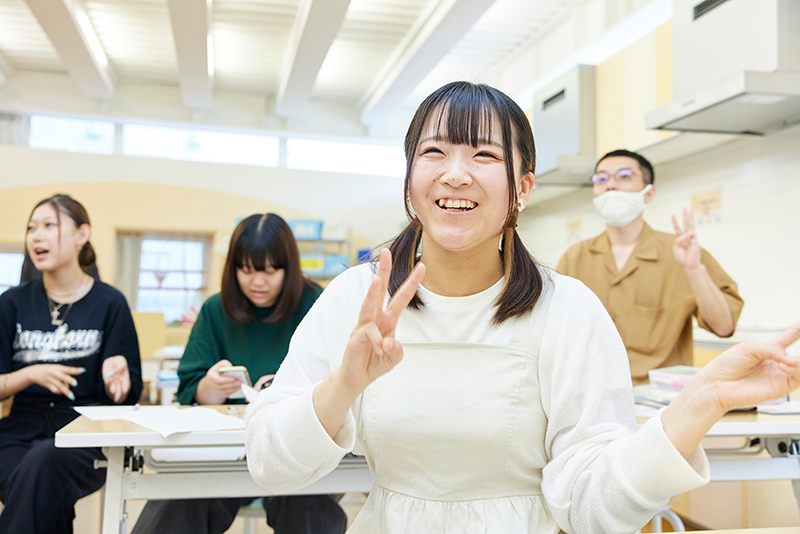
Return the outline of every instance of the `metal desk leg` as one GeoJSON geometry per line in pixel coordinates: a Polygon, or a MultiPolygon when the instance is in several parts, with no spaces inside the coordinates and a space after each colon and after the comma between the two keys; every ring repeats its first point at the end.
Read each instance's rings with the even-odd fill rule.
{"type": "Polygon", "coordinates": [[[798,504],[798,508],[800,508],[800,480],[794,479],[790,482],[792,482],[792,486],[795,497],[798,504]]]}
{"type": "Polygon", "coordinates": [[[102,534],[124,534],[123,530],[124,498],[124,480],[123,476],[125,467],[124,463],[125,447],[110,447],[102,449],[108,461],[107,468],[107,475],[105,487],[105,498],[103,514],[102,534]]]}

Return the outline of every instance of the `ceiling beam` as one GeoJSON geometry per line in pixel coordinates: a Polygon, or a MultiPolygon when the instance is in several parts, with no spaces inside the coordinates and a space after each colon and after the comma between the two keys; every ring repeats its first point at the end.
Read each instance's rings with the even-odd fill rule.
{"type": "Polygon", "coordinates": [[[168,0],[171,21],[176,50],[181,92],[184,104],[193,109],[206,109],[211,106],[213,97],[214,60],[213,53],[213,41],[211,37],[211,0],[168,0]]]}
{"type": "Polygon", "coordinates": [[[80,4],[69,0],[25,0],[59,54],[71,77],[85,95],[99,99],[108,99],[114,95],[113,77],[104,52],[85,12],[80,4]]]}
{"type": "Polygon", "coordinates": [[[395,51],[393,57],[375,79],[363,102],[361,109],[361,122],[370,127],[388,118],[414,89],[465,35],[496,0],[441,0],[424,14],[395,51]]]}
{"type": "Polygon", "coordinates": [[[0,85],[3,85],[5,82],[7,77],[13,75],[13,69],[8,63],[2,55],[0,55],[0,85]]]}
{"type": "Polygon", "coordinates": [[[284,61],[281,70],[276,101],[276,113],[280,116],[287,118],[300,114],[311,96],[317,76],[330,47],[337,35],[346,15],[350,0],[304,0],[301,4],[287,47],[284,61]]]}

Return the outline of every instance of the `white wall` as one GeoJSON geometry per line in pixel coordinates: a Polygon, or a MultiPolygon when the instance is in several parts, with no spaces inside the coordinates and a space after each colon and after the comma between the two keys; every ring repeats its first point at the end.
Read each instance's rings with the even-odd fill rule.
{"type": "MultiPolygon", "coordinates": [[[[745,303],[737,331],[771,331],[785,327],[800,318],[800,161],[800,126],[765,137],[733,142],[656,168],[657,197],[645,210],[645,221],[659,231],[673,232],[670,216],[691,205],[691,196],[722,189],[719,222],[697,227],[700,245],[710,252],[737,283],[745,303]]],[[[597,235],[604,230],[604,224],[593,208],[591,189],[583,189],[546,204],[532,206],[523,213],[519,228],[522,238],[541,261],[554,266],[571,243],[597,235]],[[580,231],[572,235],[567,235],[567,222],[580,218],[580,231]]]]}
{"type": "Polygon", "coordinates": [[[243,195],[285,206],[324,220],[348,222],[354,232],[378,243],[389,239],[399,231],[405,220],[402,204],[403,192],[402,179],[389,177],[209,163],[179,161],[112,155],[95,155],[33,149],[11,146],[0,146],[0,209],[2,209],[2,189],[47,184],[51,184],[58,190],[58,185],[82,182],[112,182],[171,185],[186,186],[243,195]]]}

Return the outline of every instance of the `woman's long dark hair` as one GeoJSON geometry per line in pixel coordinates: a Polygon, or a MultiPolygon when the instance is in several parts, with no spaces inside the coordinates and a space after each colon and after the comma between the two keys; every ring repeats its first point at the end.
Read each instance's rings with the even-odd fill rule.
{"type": "MultiPolygon", "coordinates": [[[[61,229],[61,213],[67,215],[74,223],[77,229],[84,224],[91,226],[87,210],[80,202],[65,194],[57,194],[51,197],[44,199],[35,205],[29,217],[28,222],[37,208],[45,204],[52,206],[55,212],[59,227],[59,241],[61,229]]],[[[91,244],[88,240],[79,252],[78,261],[83,271],[99,280],[99,275],[96,265],[96,254],[91,244]]],[[[36,278],[41,278],[42,273],[35,268],[26,247],[21,275],[20,284],[36,278]]]]}
{"type": "Polygon", "coordinates": [[[250,267],[258,271],[265,270],[268,265],[276,269],[284,269],[283,285],[276,302],[274,311],[263,321],[269,323],[278,323],[290,319],[295,312],[300,303],[305,286],[317,286],[314,282],[304,276],[301,269],[298,248],[290,226],[279,216],[272,213],[251,215],[240,222],[232,234],[223,274],[221,288],[221,302],[226,313],[233,321],[243,324],[254,320],[251,304],[240,288],[235,269],[250,267]]]}
{"type": "MultiPolygon", "coordinates": [[[[481,140],[491,138],[492,119],[496,117],[501,127],[509,191],[507,214],[502,231],[503,238],[500,253],[504,271],[504,287],[495,302],[496,311],[493,318],[495,324],[531,311],[540,297],[543,286],[542,277],[534,259],[522,242],[515,229],[518,217],[516,185],[517,168],[526,173],[535,171],[535,150],[533,134],[528,119],[516,103],[500,91],[486,85],[461,81],[445,85],[427,97],[418,108],[406,135],[404,147],[407,164],[404,186],[405,208],[410,224],[388,245],[394,259],[389,284],[389,291],[392,296],[407,278],[417,261],[416,254],[423,230],[421,221],[414,215],[410,200],[410,179],[416,153],[424,127],[430,122],[444,141],[454,144],[466,144],[477,147],[481,140]],[[514,163],[513,146],[522,158],[518,168],[514,163]]],[[[424,304],[416,294],[408,306],[418,310],[424,304]]]]}

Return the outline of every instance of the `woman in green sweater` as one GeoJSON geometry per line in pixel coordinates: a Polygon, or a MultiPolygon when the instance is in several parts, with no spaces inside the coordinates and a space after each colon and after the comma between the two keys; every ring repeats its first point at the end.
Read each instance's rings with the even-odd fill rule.
{"type": "MultiPolygon", "coordinates": [[[[208,298],[201,309],[180,362],[178,398],[181,404],[223,404],[243,401],[228,398],[239,391],[241,384],[235,377],[220,375],[220,369],[231,366],[245,366],[251,377],[258,377],[253,387],[258,390],[268,386],[287,353],[292,334],[321,292],[321,288],[302,274],[297,245],[288,225],[280,216],[269,213],[250,216],[240,222],[232,235],[223,274],[221,292],[208,298]]],[[[223,533],[230,527],[240,506],[251,500],[247,498],[221,498],[160,501],[147,502],[132,534],[154,534],[188,532],[203,534],[223,533]]],[[[334,499],[327,495],[264,497],[268,523],[277,534],[300,533],[340,534],[346,530],[346,516],[334,499]]]]}

